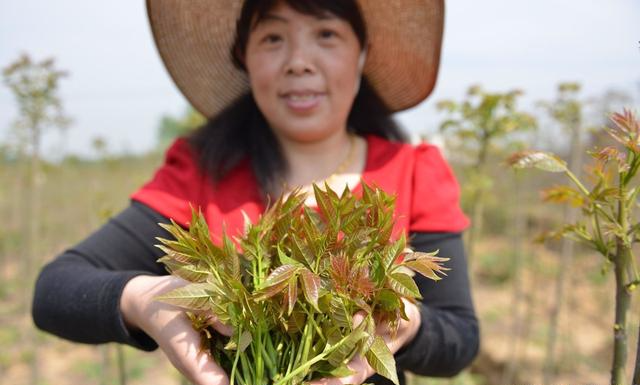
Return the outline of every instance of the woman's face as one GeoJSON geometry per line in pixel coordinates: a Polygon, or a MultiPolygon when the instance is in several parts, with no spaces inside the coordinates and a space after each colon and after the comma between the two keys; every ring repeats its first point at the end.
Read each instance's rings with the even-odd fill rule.
{"type": "Polygon", "coordinates": [[[277,136],[300,142],[318,141],[346,128],[346,122],[359,85],[360,71],[358,64],[361,50],[359,41],[348,22],[330,15],[320,18],[299,13],[281,2],[255,25],[249,36],[246,49],[245,62],[253,94],[258,106],[277,136]]]}

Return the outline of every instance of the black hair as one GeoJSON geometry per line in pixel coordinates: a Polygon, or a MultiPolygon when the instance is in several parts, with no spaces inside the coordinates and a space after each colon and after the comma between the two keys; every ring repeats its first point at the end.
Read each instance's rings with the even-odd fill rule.
{"type": "MultiPolygon", "coordinates": [[[[250,91],[242,96],[189,135],[188,140],[197,155],[199,165],[216,183],[223,179],[242,159],[248,157],[264,198],[278,189],[280,179],[288,169],[278,141],[258,107],[250,91]]],[[[347,120],[348,131],[358,135],[373,134],[392,141],[406,142],[407,138],[393,119],[390,111],[364,76],[347,120]]],[[[366,28],[357,4],[355,0],[281,0],[300,13],[323,16],[329,13],[350,23],[362,46],[366,43],[366,28]]],[[[246,0],[237,23],[236,40],[231,49],[231,55],[236,65],[244,69],[241,59],[244,54],[251,26],[277,4],[279,0],[246,0]]]]}

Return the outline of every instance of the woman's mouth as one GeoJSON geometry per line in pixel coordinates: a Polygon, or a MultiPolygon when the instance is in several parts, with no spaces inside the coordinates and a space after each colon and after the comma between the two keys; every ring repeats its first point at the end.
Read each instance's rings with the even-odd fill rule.
{"type": "Polygon", "coordinates": [[[324,93],[314,92],[288,92],[282,95],[287,107],[296,112],[306,112],[311,110],[318,106],[321,100],[324,96],[324,93]]]}

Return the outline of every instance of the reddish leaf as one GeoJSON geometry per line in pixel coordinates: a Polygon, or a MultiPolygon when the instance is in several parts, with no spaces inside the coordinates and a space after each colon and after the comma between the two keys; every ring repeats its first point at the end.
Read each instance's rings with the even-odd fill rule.
{"type": "Polygon", "coordinates": [[[294,276],[292,277],[291,277],[288,283],[288,288],[286,298],[287,303],[288,315],[291,315],[292,312],[294,307],[297,300],[298,293],[297,286],[297,280],[295,276],[294,276]]]}
{"type": "Polygon", "coordinates": [[[319,311],[318,300],[321,281],[320,277],[312,272],[305,268],[301,270],[302,286],[304,294],[307,300],[313,307],[319,311]]]}

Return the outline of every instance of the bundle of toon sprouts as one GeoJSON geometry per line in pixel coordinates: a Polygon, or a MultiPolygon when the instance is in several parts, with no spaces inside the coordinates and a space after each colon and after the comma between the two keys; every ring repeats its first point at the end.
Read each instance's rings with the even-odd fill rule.
{"type": "Polygon", "coordinates": [[[187,309],[194,327],[203,335],[203,345],[229,374],[231,385],[291,385],[326,376],[340,377],[352,374],[346,363],[357,354],[362,354],[376,372],[398,384],[394,358],[383,339],[375,334],[376,325],[386,323],[394,335],[402,318],[406,319],[402,297],[414,302],[421,295],[412,277],[414,271],[437,281],[446,269],[440,263],[448,260],[431,253],[414,252],[407,247],[404,235],[395,240],[391,240],[395,198],[378,189],[362,184],[362,197],[357,199],[348,188],[339,196],[327,186],[323,190],[314,185],[317,210],[304,205],[305,195],[297,191],[281,198],[264,213],[255,225],[246,219],[244,234],[236,240],[242,253],[230,237],[223,233],[221,247],[212,243],[207,225],[202,215],[194,212],[188,231],[174,223],[162,226],[174,236],[176,240],[160,239],[160,247],[167,255],[160,259],[172,274],[189,281],[188,285],[165,294],[158,299],[187,309]],[[232,337],[221,336],[210,325],[211,314],[234,329],[232,337]],[[356,312],[365,312],[364,321],[355,326],[351,320],[356,312]]]}

